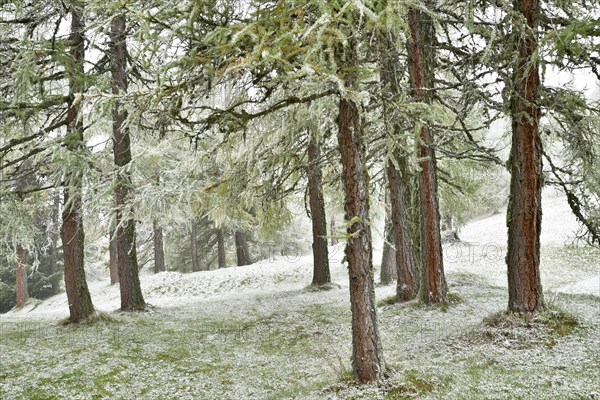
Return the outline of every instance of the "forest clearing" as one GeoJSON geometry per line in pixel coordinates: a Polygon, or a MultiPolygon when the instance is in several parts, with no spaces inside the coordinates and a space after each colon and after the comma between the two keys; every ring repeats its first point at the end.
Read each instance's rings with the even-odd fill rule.
{"type": "MultiPolygon", "coordinates": [[[[419,307],[413,302],[400,305],[386,302],[395,293],[393,284],[376,288],[381,333],[389,369],[387,378],[378,385],[358,386],[352,382],[350,354],[351,340],[347,271],[339,262],[331,262],[334,290],[310,291],[311,257],[278,257],[248,266],[185,274],[170,272],[141,275],[142,289],[152,309],[131,315],[119,312],[119,292],[107,279],[90,282],[91,295],[98,309],[105,313],[95,325],[64,327],[57,322],[67,317],[64,294],[0,316],[0,398],[129,399],[133,398],[180,399],[413,399],[595,399],[600,393],[600,249],[568,245],[571,229],[577,226],[561,195],[545,197],[546,218],[564,222],[544,230],[541,269],[547,287],[546,300],[568,316],[543,315],[544,319],[556,318],[556,324],[535,322],[514,328],[487,325],[484,320],[503,310],[506,299],[504,260],[495,253],[482,258],[484,243],[470,250],[446,248],[449,290],[453,297],[447,309],[419,307]]],[[[467,224],[462,235],[491,243],[505,235],[501,214],[467,224]]]]}

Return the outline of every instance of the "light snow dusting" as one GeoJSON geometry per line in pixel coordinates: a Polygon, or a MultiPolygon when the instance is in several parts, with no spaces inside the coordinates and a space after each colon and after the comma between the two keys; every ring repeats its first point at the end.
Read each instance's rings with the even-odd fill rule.
{"type": "MultiPolygon", "coordinates": [[[[535,324],[509,329],[482,324],[483,319],[505,309],[507,300],[504,256],[506,249],[505,214],[496,214],[471,223],[460,231],[461,243],[448,245],[444,249],[446,274],[453,302],[448,309],[421,307],[414,301],[403,305],[379,303],[378,316],[385,357],[389,371],[383,384],[357,386],[347,380],[351,373],[351,332],[347,270],[341,263],[341,247],[333,249],[332,278],[336,285],[329,291],[314,291],[307,289],[312,277],[312,256],[276,257],[247,266],[185,274],[168,272],[140,277],[149,312],[128,314],[119,312],[119,287],[110,285],[108,279],[89,282],[95,308],[107,314],[93,325],[61,326],[57,322],[69,316],[65,293],[40,301],[31,301],[24,309],[0,315],[0,399],[290,399],[405,399],[416,398],[525,399],[600,398],[600,266],[598,249],[570,244],[577,226],[562,195],[546,190],[544,197],[541,267],[546,301],[576,316],[579,323],[570,334],[559,334],[535,324]]],[[[378,301],[394,295],[394,285],[375,289],[378,301]]],[[[377,249],[374,259],[379,262],[382,249],[377,249]]]]}

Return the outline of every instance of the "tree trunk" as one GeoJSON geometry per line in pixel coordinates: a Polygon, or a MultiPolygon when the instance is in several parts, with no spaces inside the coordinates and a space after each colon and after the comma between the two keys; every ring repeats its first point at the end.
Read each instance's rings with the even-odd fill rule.
{"type": "Polygon", "coordinates": [[[540,236],[542,215],[541,207],[542,166],[539,127],[540,112],[539,105],[539,80],[537,58],[537,33],[539,13],[539,2],[535,0],[515,0],[515,8],[527,21],[528,28],[514,27],[521,31],[516,36],[519,54],[519,61],[514,73],[515,91],[511,98],[512,144],[510,160],[511,176],[510,194],[507,219],[508,233],[508,253],[506,259],[508,271],[508,279],[509,297],[508,310],[522,314],[532,314],[544,308],[543,296],[539,270],[540,236]]]}
{"type": "MultiPolygon", "coordinates": [[[[64,190],[64,204],[62,216],[61,238],[63,247],[65,287],[70,311],[70,322],[77,323],[84,320],[93,315],[94,310],[85,275],[84,260],[84,244],[85,238],[82,219],[83,209],[81,193],[82,189],[82,174],[80,170],[76,169],[70,174],[68,186],[64,190]]],[[[75,154],[85,149],[83,134],[84,128],[80,105],[74,101],[73,96],[84,91],[82,79],[84,71],[83,9],[74,5],[71,14],[71,29],[70,38],[73,69],[69,75],[69,90],[71,97],[67,117],[67,132],[65,140],[68,149],[75,154]]]]}
{"type": "MultiPolygon", "coordinates": [[[[348,264],[352,318],[353,350],[353,371],[357,380],[362,383],[378,380],[382,377],[384,363],[377,323],[373,275],[372,242],[369,215],[368,179],[363,138],[363,128],[358,104],[350,97],[342,97],[339,102],[338,139],[343,169],[343,177],[345,196],[345,215],[348,238],[345,251],[345,256],[348,264]]],[[[357,64],[356,42],[350,38],[346,47],[336,49],[336,61],[345,67],[341,77],[349,91],[356,89],[356,78],[353,74],[357,64]]]]}
{"type": "Polygon", "coordinates": [[[237,264],[239,266],[243,266],[252,264],[251,258],[250,258],[246,235],[243,231],[236,231],[234,235],[235,237],[237,264]]]}
{"type": "Polygon", "coordinates": [[[312,285],[318,286],[327,284],[331,282],[329,266],[329,259],[327,243],[327,222],[325,212],[325,207],[322,189],[322,175],[320,165],[320,149],[317,135],[309,133],[309,142],[307,151],[309,164],[308,169],[308,186],[309,202],[312,224],[312,236],[313,261],[314,263],[312,285]]]}
{"type": "MultiPolygon", "coordinates": [[[[437,180],[432,133],[426,123],[421,123],[419,130],[420,136],[419,153],[421,170],[419,174],[420,179],[419,184],[422,216],[421,233],[421,250],[423,269],[422,274],[421,299],[426,304],[446,302],[446,293],[447,289],[444,273],[440,229],[439,207],[437,193],[437,180]]],[[[409,30],[410,34],[407,42],[409,74],[412,92],[412,96],[418,101],[431,104],[431,91],[433,87],[433,81],[434,59],[433,54],[434,26],[430,16],[424,12],[411,9],[408,13],[409,30]]]]}
{"type": "Polygon", "coordinates": [[[218,261],[218,268],[225,268],[226,266],[226,257],[225,248],[224,235],[223,228],[217,228],[216,232],[217,238],[218,261]]]}
{"type": "MultiPolygon", "coordinates": [[[[136,245],[135,221],[131,212],[126,209],[133,195],[130,173],[126,167],[131,161],[130,135],[124,124],[127,114],[118,101],[113,108],[113,150],[115,163],[118,168],[116,180],[116,190],[117,251],[121,300],[121,310],[126,311],[141,310],[145,309],[145,302],[141,290],[139,278],[136,245]]],[[[112,91],[115,96],[121,96],[127,93],[127,85],[126,59],[127,55],[126,44],[126,17],[122,14],[113,18],[111,22],[110,40],[112,87],[112,91]]]]}
{"type": "Polygon", "coordinates": [[[396,258],[396,252],[395,248],[392,244],[394,241],[394,233],[391,218],[391,203],[389,189],[386,189],[385,194],[385,212],[384,235],[384,239],[380,275],[380,284],[388,286],[387,285],[391,284],[393,280],[397,279],[396,258]]]}
{"type": "Polygon", "coordinates": [[[417,293],[422,293],[420,286],[423,280],[423,273],[422,242],[421,231],[423,222],[422,221],[421,195],[420,186],[420,181],[419,176],[417,174],[410,176],[410,184],[407,188],[407,196],[410,200],[409,219],[411,241],[413,245],[412,249],[413,253],[413,262],[415,274],[417,277],[417,293]]]}
{"type": "Polygon", "coordinates": [[[332,216],[330,222],[330,236],[331,234],[330,244],[333,246],[337,245],[338,241],[337,238],[337,231],[335,221],[335,217],[332,216]]]}
{"type": "Polygon", "coordinates": [[[16,308],[23,308],[29,297],[27,283],[27,273],[25,264],[26,251],[21,244],[17,244],[16,254],[17,258],[16,263],[16,308]]]}
{"type": "Polygon", "coordinates": [[[392,213],[391,213],[392,227],[394,234],[394,242],[396,249],[396,254],[397,284],[396,293],[398,301],[406,301],[414,299],[417,294],[416,281],[414,277],[414,271],[412,247],[406,202],[405,185],[397,170],[392,164],[388,162],[386,171],[390,188],[391,198],[392,213]]]}
{"type": "Polygon", "coordinates": [[[192,272],[196,272],[200,271],[198,256],[197,245],[197,222],[194,220],[192,220],[191,225],[191,233],[190,238],[191,250],[192,272]]]}
{"type": "Polygon", "coordinates": [[[109,235],[109,269],[111,285],[113,285],[119,282],[118,267],[118,260],[117,243],[116,238],[113,233],[112,228],[109,235]]]}
{"type": "Polygon", "coordinates": [[[157,273],[165,271],[165,261],[163,239],[163,232],[161,227],[155,219],[153,222],[153,234],[154,256],[154,272],[157,273]]]}
{"type": "Polygon", "coordinates": [[[398,64],[398,56],[393,36],[389,33],[385,33],[380,36],[380,76],[383,87],[382,92],[385,124],[389,134],[398,145],[392,148],[392,160],[387,161],[386,170],[386,175],[389,187],[389,194],[391,210],[391,220],[395,250],[395,261],[397,280],[397,301],[406,301],[414,299],[417,294],[417,287],[414,273],[413,254],[409,220],[408,204],[410,203],[410,195],[407,195],[407,183],[410,179],[407,160],[404,153],[406,145],[405,132],[397,119],[393,117],[394,113],[393,105],[397,97],[401,94],[400,83],[401,78],[397,75],[400,68],[398,64]]]}
{"type": "Polygon", "coordinates": [[[52,276],[51,282],[52,294],[58,294],[60,289],[59,284],[59,279],[55,279],[54,275],[58,273],[58,262],[59,254],[58,250],[59,230],[60,223],[59,219],[60,211],[60,195],[57,190],[54,195],[52,214],[52,229],[50,236],[49,263],[49,275],[52,276]]]}

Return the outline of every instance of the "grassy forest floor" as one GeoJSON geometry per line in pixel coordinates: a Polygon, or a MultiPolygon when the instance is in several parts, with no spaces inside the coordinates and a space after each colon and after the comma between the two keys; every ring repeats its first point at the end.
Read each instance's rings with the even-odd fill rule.
{"type": "MultiPolygon", "coordinates": [[[[306,287],[312,272],[311,257],[277,258],[250,266],[189,274],[167,273],[141,276],[146,300],[153,305],[148,312],[130,314],[118,312],[118,289],[103,281],[91,283],[92,296],[98,309],[103,311],[94,325],[63,326],[58,323],[68,315],[64,293],[41,302],[31,302],[25,309],[0,316],[0,399],[414,399],[600,399],[600,249],[566,246],[560,234],[546,234],[542,254],[542,281],[551,310],[532,321],[524,322],[499,317],[507,302],[504,260],[505,241],[493,236],[496,215],[464,228],[465,242],[445,247],[447,276],[452,302],[448,307],[423,307],[414,302],[399,305],[386,302],[394,293],[394,286],[377,287],[378,314],[387,370],[385,381],[376,385],[356,386],[351,380],[351,337],[347,270],[339,264],[340,254],[332,254],[333,290],[313,292],[306,287]],[[474,240],[484,231],[492,232],[483,240],[474,240]]],[[[544,214],[550,221],[555,215],[550,207],[544,214]]]]}

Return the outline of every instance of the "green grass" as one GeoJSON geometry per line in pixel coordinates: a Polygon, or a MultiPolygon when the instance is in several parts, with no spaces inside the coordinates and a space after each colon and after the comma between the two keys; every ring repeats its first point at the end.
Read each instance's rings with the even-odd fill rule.
{"type": "MultiPolygon", "coordinates": [[[[207,300],[181,308],[158,308],[149,313],[117,313],[100,315],[93,323],[64,326],[49,320],[0,323],[0,399],[29,399],[81,398],[90,399],[176,399],[183,398],[206,399],[324,399],[444,399],[519,398],[528,399],[589,398],[600,391],[599,359],[600,299],[594,296],[568,295],[547,296],[548,309],[528,320],[500,312],[507,303],[505,290],[484,285],[477,279],[461,276],[461,284],[452,288],[447,309],[407,304],[395,306],[390,297],[379,302],[378,318],[388,371],[383,382],[359,387],[352,376],[350,315],[347,288],[310,292],[300,287],[294,291],[207,300]]],[[[390,293],[390,288],[378,288],[383,293],[390,293]]]]}

